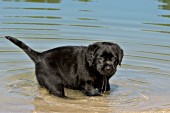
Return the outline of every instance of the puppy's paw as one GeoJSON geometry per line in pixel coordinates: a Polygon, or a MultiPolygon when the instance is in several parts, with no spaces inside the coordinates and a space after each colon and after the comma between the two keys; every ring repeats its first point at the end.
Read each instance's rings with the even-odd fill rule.
{"type": "Polygon", "coordinates": [[[94,89],[95,90],[85,92],[86,95],[89,96],[101,96],[101,94],[98,88],[94,89]]]}

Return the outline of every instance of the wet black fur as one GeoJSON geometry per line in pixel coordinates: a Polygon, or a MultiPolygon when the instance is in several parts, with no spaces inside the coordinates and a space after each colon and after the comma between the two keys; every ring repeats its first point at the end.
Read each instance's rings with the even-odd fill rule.
{"type": "Polygon", "coordinates": [[[37,80],[40,85],[40,86],[44,87],[49,90],[50,93],[56,96],[61,97],[65,97],[64,91],[64,87],[80,90],[88,96],[95,96],[100,95],[102,91],[109,91],[110,89],[109,79],[115,74],[118,63],[120,66],[123,56],[123,51],[117,44],[109,42],[97,42],[88,46],[67,46],[55,48],[41,53],[34,50],[29,47],[21,41],[9,36],[6,36],[6,38],[18,46],[25,51],[26,54],[34,61],[35,65],[35,71],[37,80]]]}

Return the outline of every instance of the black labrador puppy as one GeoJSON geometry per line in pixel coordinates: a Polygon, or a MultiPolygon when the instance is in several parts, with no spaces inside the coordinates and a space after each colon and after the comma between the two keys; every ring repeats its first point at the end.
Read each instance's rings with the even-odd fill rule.
{"type": "Polygon", "coordinates": [[[25,51],[26,54],[34,61],[35,65],[35,71],[37,80],[40,85],[40,86],[44,87],[52,94],[59,97],[66,97],[64,93],[64,87],[80,90],[84,92],[87,96],[97,96],[101,94],[101,93],[105,91],[109,91],[110,89],[109,79],[114,75],[117,69],[117,65],[121,65],[121,63],[123,56],[123,51],[120,47],[120,46],[114,43],[108,42],[97,42],[88,46],[89,47],[83,46],[68,46],[58,47],[41,53],[34,50],[29,47],[24,43],[21,41],[9,36],[6,36],[6,38],[25,51]]]}

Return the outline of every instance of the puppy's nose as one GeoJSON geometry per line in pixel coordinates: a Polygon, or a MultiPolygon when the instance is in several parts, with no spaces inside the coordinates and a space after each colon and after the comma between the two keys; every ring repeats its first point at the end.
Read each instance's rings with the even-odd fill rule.
{"type": "Polygon", "coordinates": [[[110,71],[111,70],[111,66],[106,66],[105,69],[106,71],[110,71]]]}
{"type": "Polygon", "coordinates": [[[106,65],[108,65],[108,66],[112,65],[112,62],[110,61],[106,61],[106,65]]]}

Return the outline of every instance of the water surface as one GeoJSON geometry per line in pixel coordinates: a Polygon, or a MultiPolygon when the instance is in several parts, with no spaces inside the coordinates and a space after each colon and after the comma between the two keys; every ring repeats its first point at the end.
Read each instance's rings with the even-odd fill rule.
{"type": "Polygon", "coordinates": [[[85,112],[94,113],[94,112],[101,113],[105,112],[112,113],[138,111],[136,112],[149,111],[156,111],[158,112],[162,110],[169,112],[170,110],[170,69],[170,4],[169,0],[115,0],[41,0],[0,0],[0,73],[0,112],[23,112],[27,113],[34,112],[49,112],[76,112],[81,113],[85,112]],[[80,92],[66,89],[67,96],[74,98],[73,100],[65,100],[49,95],[45,89],[39,88],[34,75],[34,64],[20,49],[4,38],[5,35],[14,36],[23,41],[36,50],[41,51],[60,46],[67,45],[87,45],[97,41],[109,41],[118,43],[123,49],[125,54],[122,65],[118,70],[114,77],[110,80],[112,90],[106,93],[101,97],[86,97],[80,92]]]}

